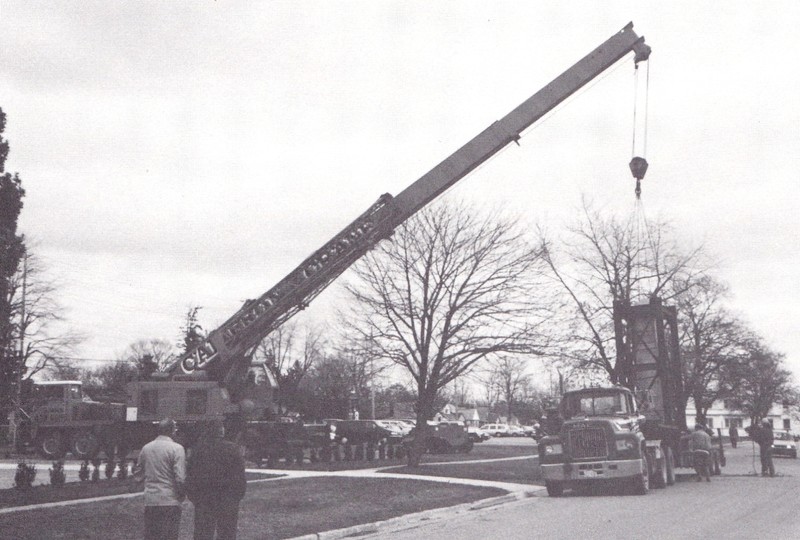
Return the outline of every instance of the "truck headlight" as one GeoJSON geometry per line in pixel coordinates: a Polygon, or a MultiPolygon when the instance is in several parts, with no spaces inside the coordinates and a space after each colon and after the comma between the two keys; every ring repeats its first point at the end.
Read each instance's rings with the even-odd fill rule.
{"type": "Polygon", "coordinates": [[[557,443],[555,444],[546,445],[545,448],[545,454],[550,455],[562,454],[563,453],[563,449],[562,444],[557,443]]]}
{"type": "Polygon", "coordinates": [[[619,440],[616,440],[616,449],[619,451],[631,450],[635,447],[634,442],[628,439],[623,439],[619,440]]]}

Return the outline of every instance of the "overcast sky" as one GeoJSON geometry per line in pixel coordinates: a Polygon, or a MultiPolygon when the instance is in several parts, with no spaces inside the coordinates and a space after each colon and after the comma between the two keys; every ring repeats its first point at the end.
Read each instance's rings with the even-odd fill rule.
{"type": "MultiPolygon", "coordinates": [[[[800,279],[797,233],[799,227],[800,87],[797,65],[799,2],[631,2],[308,2],[44,2],[0,0],[0,105],[9,117],[5,135],[12,147],[6,169],[20,174],[27,193],[19,227],[62,285],[58,294],[72,325],[88,336],[76,356],[109,360],[139,338],[162,337],[174,342],[188,307],[202,305],[201,320],[209,330],[227,319],[245,299],[258,297],[385,192],[396,194],[631,21],[654,51],[650,62],[647,153],[650,169],[643,185],[643,209],[649,219],[669,219],[687,246],[704,242],[733,293],[731,305],[800,371],[800,279]]],[[[576,212],[584,195],[606,211],[624,214],[634,209],[633,184],[627,166],[631,153],[634,94],[633,60],[629,56],[572,99],[447,194],[490,207],[500,206],[556,233],[576,212]]],[[[308,314],[323,319],[336,298],[335,289],[319,298],[308,314]]]]}

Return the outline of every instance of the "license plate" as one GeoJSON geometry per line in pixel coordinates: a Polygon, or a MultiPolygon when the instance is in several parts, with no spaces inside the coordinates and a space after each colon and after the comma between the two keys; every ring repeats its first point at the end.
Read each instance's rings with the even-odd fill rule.
{"type": "Polygon", "coordinates": [[[597,473],[593,470],[584,470],[586,471],[582,471],[584,477],[596,477],[597,475],[597,473]]]}

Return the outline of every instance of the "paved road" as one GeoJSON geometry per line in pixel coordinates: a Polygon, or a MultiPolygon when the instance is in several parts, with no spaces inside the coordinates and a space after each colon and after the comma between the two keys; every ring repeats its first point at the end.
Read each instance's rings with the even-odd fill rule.
{"type": "Polygon", "coordinates": [[[471,539],[500,538],[506,540],[540,538],[545,539],[623,538],[628,539],[711,539],[800,538],[800,507],[797,502],[800,491],[800,460],[776,458],[777,478],[764,478],[754,475],[754,467],[761,468],[749,442],[734,450],[727,448],[728,463],[721,476],[712,478],[711,483],[697,483],[687,478],[664,490],[655,490],[644,496],[611,495],[599,494],[586,496],[568,495],[562,498],[549,498],[544,494],[502,506],[460,515],[452,519],[440,519],[412,529],[390,533],[383,532],[380,536],[391,540],[432,539],[471,539]]]}

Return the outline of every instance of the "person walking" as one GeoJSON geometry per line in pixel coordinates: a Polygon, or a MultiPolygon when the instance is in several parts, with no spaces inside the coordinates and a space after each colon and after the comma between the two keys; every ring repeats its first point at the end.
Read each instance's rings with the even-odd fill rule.
{"type": "Polygon", "coordinates": [[[731,423],[729,430],[729,436],[731,445],[734,450],[737,446],[739,436],[738,434],[738,430],[735,424],[731,423]]]}
{"type": "Polygon", "coordinates": [[[772,454],[772,446],[774,442],[774,437],[771,424],[768,419],[763,419],[760,426],[751,426],[750,434],[753,439],[759,446],[762,472],[762,476],[766,476],[775,477],[775,472],[772,454]]]}
{"type": "Polygon", "coordinates": [[[702,424],[698,423],[694,429],[690,436],[690,448],[692,452],[693,465],[697,474],[697,481],[701,482],[704,476],[707,482],[710,482],[711,459],[711,452],[713,451],[712,440],[702,424]]]}
{"type": "Polygon", "coordinates": [[[239,447],[235,443],[224,440],[224,425],[220,420],[209,423],[203,438],[192,451],[187,468],[187,495],[194,505],[194,540],[213,540],[216,531],[216,540],[232,540],[236,539],[239,507],[240,502],[246,492],[246,483],[243,457],[239,447]]]}
{"type": "Polygon", "coordinates": [[[185,449],[173,439],[177,431],[175,420],[167,418],[158,423],[158,436],[141,449],[134,470],[134,477],[144,484],[144,540],[177,540],[179,535],[181,512],[181,504],[185,498],[184,486],[186,471],[185,449]]]}

